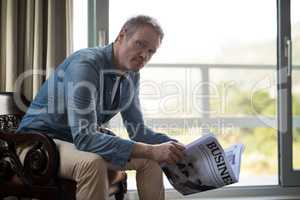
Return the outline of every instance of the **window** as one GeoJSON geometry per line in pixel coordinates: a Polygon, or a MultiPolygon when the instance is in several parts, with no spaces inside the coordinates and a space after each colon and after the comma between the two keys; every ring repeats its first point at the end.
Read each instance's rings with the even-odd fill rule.
{"type": "Polygon", "coordinates": [[[73,0],[73,51],[76,51],[80,49],[88,47],[88,34],[87,36],[88,30],[88,17],[87,15],[88,9],[87,5],[88,7],[87,1],[77,0],[73,0]]]}
{"type": "MultiPolygon", "coordinates": [[[[148,125],[156,130],[165,132],[184,143],[188,143],[198,137],[204,132],[209,130],[215,133],[225,147],[233,143],[240,142],[245,144],[246,148],[243,156],[241,173],[239,185],[253,187],[229,187],[234,192],[226,196],[222,190],[214,191],[214,197],[246,196],[244,192],[264,196],[298,194],[297,189],[288,188],[277,186],[299,186],[300,174],[300,161],[298,156],[300,143],[299,136],[299,71],[299,22],[298,1],[291,0],[250,0],[246,1],[232,0],[221,1],[211,0],[191,0],[187,2],[176,0],[153,1],[137,0],[120,1],[114,0],[89,0],[89,23],[90,19],[94,20],[89,28],[89,40],[96,44],[97,36],[105,34],[105,43],[114,41],[124,21],[135,14],[145,14],[157,18],[165,31],[165,37],[161,47],[149,63],[141,72],[141,98],[143,110],[148,125]],[[293,66],[292,79],[288,75],[288,65],[293,66]],[[289,51],[289,43],[293,50],[289,51]]],[[[116,117],[111,125],[119,135],[126,137],[126,131],[122,125],[121,118],[116,117]]],[[[135,189],[135,180],[131,171],[128,179],[129,189],[135,189]]],[[[166,180],[166,188],[171,187],[166,180]]]]}
{"type": "Polygon", "coordinates": [[[157,130],[165,132],[185,143],[190,142],[208,130],[214,132],[225,147],[233,143],[239,142],[244,143],[246,147],[243,157],[240,181],[237,185],[278,185],[277,134],[276,118],[277,114],[276,73],[276,14],[276,2],[271,0],[261,1],[255,0],[242,1],[234,0],[221,1],[193,0],[186,2],[172,0],[158,1],[160,0],[146,1],[137,0],[123,1],[111,0],[109,14],[109,37],[111,42],[115,39],[122,24],[130,17],[137,14],[146,14],[157,18],[165,31],[165,37],[161,47],[150,62],[141,72],[141,98],[144,115],[148,121],[148,125],[157,130]]]}

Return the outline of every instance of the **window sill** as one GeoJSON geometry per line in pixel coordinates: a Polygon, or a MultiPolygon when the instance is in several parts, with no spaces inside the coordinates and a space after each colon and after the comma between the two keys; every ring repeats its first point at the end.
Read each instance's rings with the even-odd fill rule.
{"type": "MultiPolygon", "coordinates": [[[[275,186],[252,186],[248,187],[244,186],[238,187],[228,187],[192,195],[184,196],[179,193],[173,189],[166,189],[166,199],[170,199],[174,200],[178,199],[190,199],[199,200],[203,199],[208,200],[218,199],[223,200],[277,200],[300,200],[300,187],[282,187],[273,185],[275,186]]],[[[138,200],[137,190],[129,190],[128,195],[130,200],[138,200]]]]}

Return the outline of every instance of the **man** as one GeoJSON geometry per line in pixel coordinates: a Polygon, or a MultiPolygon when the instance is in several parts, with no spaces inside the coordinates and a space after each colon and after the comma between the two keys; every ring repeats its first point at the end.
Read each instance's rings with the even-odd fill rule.
{"type": "Polygon", "coordinates": [[[154,132],[145,126],[140,107],[139,96],[139,72],[150,59],[159,47],[163,38],[163,30],[153,18],[146,16],[139,16],[129,19],[123,26],[114,43],[104,47],[90,48],[81,50],[68,57],[56,70],[43,85],[31,105],[22,121],[18,130],[20,132],[31,132],[36,131],[46,133],[54,138],[60,153],[60,176],[77,180],[77,199],[99,200],[108,198],[107,168],[115,168],[137,170],[137,186],[140,199],[147,200],[157,200],[164,199],[164,192],[161,168],[159,164],[164,163],[174,164],[183,158],[184,146],[163,134],[154,132]],[[102,133],[98,127],[110,120],[119,111],[121,114],[131,140],[126,140],[119,137],[102,133]]]}

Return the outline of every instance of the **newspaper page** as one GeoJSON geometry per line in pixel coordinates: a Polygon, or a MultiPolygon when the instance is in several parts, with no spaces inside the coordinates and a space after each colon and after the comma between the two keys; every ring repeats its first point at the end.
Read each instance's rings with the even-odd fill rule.
{"type": "Polygon", "coordinates": [[[175,165],[163,164],[162,169],[172,186],[183,195],[187,195],[218,188],[227,185],[232,184],[238,181],[241,157],[243,146],[242,144],[235,145],[227,149],[225,154],[223,149],[213,134],[207,134],[186,146],[185,154],[186,154],[184,159],[175,165]]]}
{"type": "Polygon", "coordinates": [[[233,171],[237,180],[239,180],[240,169],[241,157],[242,153],[244,149],[244,145],[242,144],[236,144],[226,149],[225,150],[225,154],[227,159],[230,164],[233,171]]]}

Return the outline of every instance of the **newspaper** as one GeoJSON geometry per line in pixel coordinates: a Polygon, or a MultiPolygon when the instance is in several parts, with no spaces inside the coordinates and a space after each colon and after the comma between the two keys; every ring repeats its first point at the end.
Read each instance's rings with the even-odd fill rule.
{"type": "Polygon", "coordinates": [[[223,150],[223,149],[213,134],[208,134],[191,143],[186,146],[185,155],[186,155],[184,159],[175,165],[163,164],[162,169],[172,186],[183,195],[187,195],[218,188],[238,182],[240,170],[241,156],[244,148],[244,144],[236,144],[227,149],[223,150]]]}

